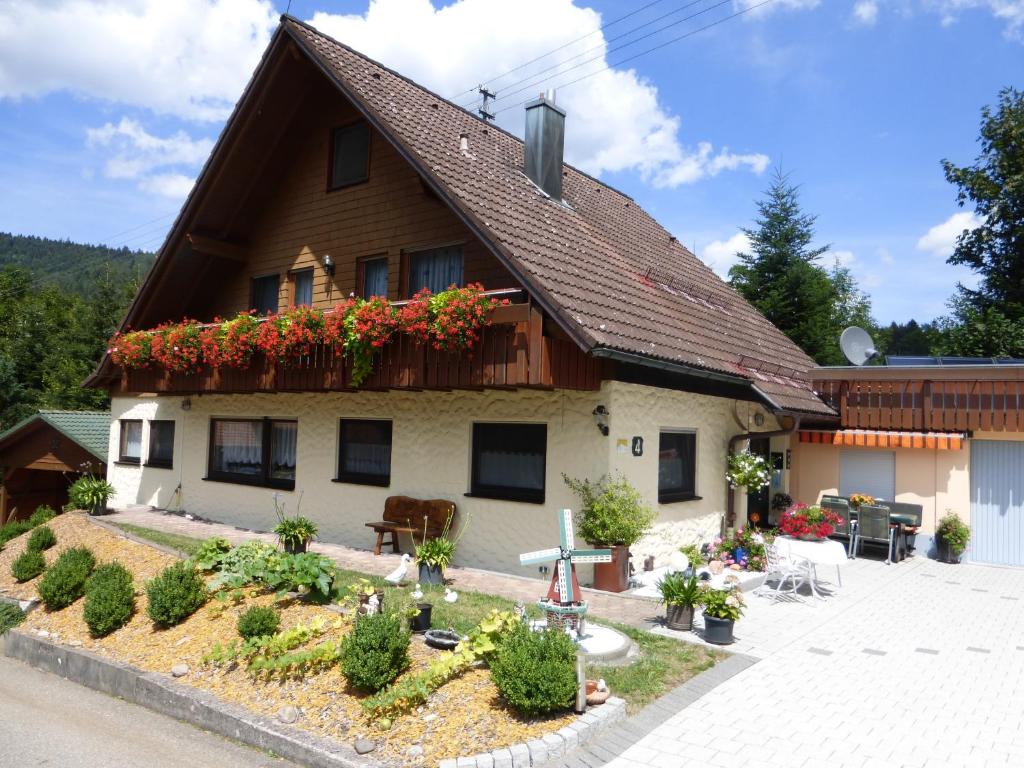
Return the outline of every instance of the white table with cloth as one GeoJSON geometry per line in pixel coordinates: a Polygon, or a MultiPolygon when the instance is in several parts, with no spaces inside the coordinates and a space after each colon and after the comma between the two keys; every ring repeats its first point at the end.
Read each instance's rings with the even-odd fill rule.
{"type": "Polygon", "coordinates": [[[840,566],[846,564],[848,557],[846,548],[840,542],[828,539],[818,540],[807,540],[786,536],[778,536],[774,541],[781,555],[792,560],[805,559],[811,566],[811,574],[810,583],[812,594],[816,597],[822,597],[817,588],[817,578],[816,567],[820,565],[827,566],[835,566],[837,575],[838,587],[842,586],[840,566]]]}

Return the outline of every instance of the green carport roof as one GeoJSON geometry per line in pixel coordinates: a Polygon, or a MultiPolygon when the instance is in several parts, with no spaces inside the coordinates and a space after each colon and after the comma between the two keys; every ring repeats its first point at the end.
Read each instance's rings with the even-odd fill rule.
{"type": "Polygon", "coordinates": [[[84,411],[40,410],[39,412],[25,419],[0,435],[0,444],[34,422],[42,421],[48,424],[93,455],[102,462],[106,463],[108,456],[110,421],[111,415],[109,411],[84,411]]]}

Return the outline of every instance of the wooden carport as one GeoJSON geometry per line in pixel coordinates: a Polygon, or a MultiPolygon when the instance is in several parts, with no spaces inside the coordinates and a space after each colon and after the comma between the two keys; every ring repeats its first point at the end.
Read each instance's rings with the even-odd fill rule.
{"type": "Polygon", "coordinates": [[[39,506],[45,504],[58,510],[68,501],[67,488],[84,470],[105,477],[110,425],[110,412],[44,410],[26,419],[0,435],[0,523],[27,517],[39,506]]]}

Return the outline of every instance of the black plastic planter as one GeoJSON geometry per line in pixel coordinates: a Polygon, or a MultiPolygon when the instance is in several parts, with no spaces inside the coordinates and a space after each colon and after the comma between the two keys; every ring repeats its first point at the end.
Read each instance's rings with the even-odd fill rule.
{"type": "Polygon", "coordinates": [[[419,565],[419,583],[423,584],[440,585],[444,584],[443,572],[440,567],[421,563],[419,565]]]}
{"type": "Polygon", "coordinates": [[[943,562],[952,564],[956,564],[960,562],[961,554],[955,552],[952,546],[947,542],[941,539],[937,539],[936,543],[938,559],[943,562]]]}
{"type": "Polygon", "coordinates": [[[431,625],[432,604],[428,603],[417,603],[418,614],[412,619],[411,628],[414,633],[423,633],[430,629],[431,625]]]}
{"type": "Polygon", "coordinates": [[[284,547],[284,551],[288,554],[299,554],[307,552],[308,540],[299,541],[289,540],[283,541],[284,547]]]}
{"type": "Polygon", "coordinates": [[[730,644],[734,642],[733,632],[734,624],[734,620],[730,619],[723,619],[709,616],[704,614],[705,629],[704,636],[705,641],[715,644],[724,645],[730,644]]]}

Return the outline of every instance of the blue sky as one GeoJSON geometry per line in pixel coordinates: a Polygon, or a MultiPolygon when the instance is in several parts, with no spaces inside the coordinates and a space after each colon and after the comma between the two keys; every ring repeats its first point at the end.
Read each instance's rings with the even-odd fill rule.
{"type": "MultiPolygon", "coordinates": [[[[818,216],[818,232],[870,294],[878,321],[930,319],[941,313],[958,280],[971,280],[969,273],[944,264],[954,235],[971,221],[940,172],[942,157],[964,164],[976,156],[980,109],[1008,84],[1020,87],[1024,61],[1024,0],[775,0],[733,19],[759,0],[664,0],[602,31],[600,26],[650,1],[464,0],[431,6],[428,0],[293,1],[291,12],[450,97],[485,78],[498,93],[501,125],[521,132],[521,101],[539,89],[594,74],[557,92],[568,113],[567,154],[572,161],[633,196],[716,269],[725,272],[774,166],[781,166],[801,188],[805,210],[818,216]],[[617,67],[619,60],[719,19],[723,23],[617,67]],[[585,35],[567,48],[503,78],[490,77],[585,35]],[[673,21],[676,25],[621,51],[613,48],[673,21]],[[673,14],[630,35],[624,33],[663,14],[673,14]]],[[[156,249],[287,3],[264,0],[149,0],[54,2],[37,6],[0,0],[0,230],[156,249]]]]}

